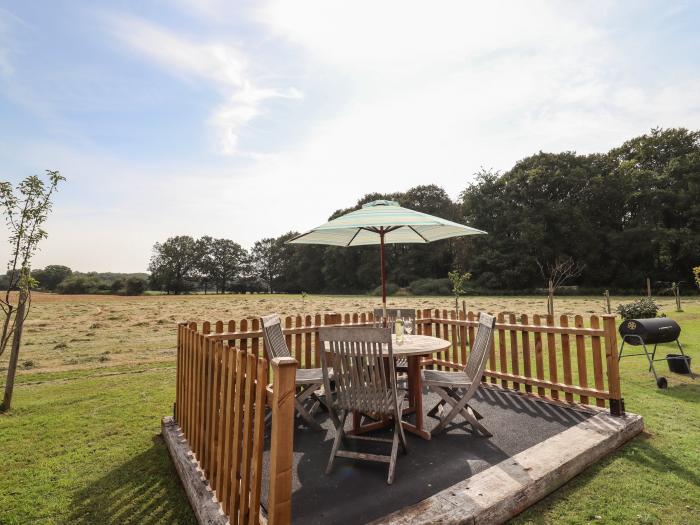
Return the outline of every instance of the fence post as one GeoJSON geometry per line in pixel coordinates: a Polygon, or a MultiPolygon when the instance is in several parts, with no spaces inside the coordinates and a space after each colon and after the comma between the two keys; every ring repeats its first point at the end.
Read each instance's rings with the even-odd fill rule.
{"type": "Polygon", "coordinates": [[[273,379],[273,389],[270,458],[270,480],[268,508],[268,524],[273,525],[285,525],[291,523],[291,503],[292,481],[295,395],[295,376],[298,363],[294,358],[288,357],[272,359],[273,379]]]}
{"type": "Polygon", "coordinates": [[[624,415],[624,401],[621,394],[617,342],[617,332],[616,328],[615,315],[605,314],[603,318],[605,344],[607,365],[608,385],[608,389],[610,396],[609,404],[611,415],[620,416],[624,415]]]}
{"type": "Polygon", "coordinates": [[[182,426],[181,420],[182,422],[181,412],[183,405],[183,390],[185,382],[183,377],[184,373],[184,350],[183,345],[184,331],[187,326],[187,322],[178,322],[177,329],[177,346],[176,369],[176,397],[174,409],[174,419],[178,425],[182,426]]]}

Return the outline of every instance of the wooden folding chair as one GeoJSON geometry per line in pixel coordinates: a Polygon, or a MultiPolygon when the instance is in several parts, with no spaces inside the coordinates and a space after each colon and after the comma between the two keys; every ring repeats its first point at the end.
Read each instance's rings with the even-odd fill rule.
{"type": "Polygon", "coordinates": [[[331,408],[336,415],[333,419],[336,429],[336,434],[326,471],[327,475],[331,472],[335,457],[342,457],[390,463],[387,484],[393,483],[399,443],[407,453],[406,440],[401,422],[402,404],[406,393],[397,394],[392,345],[391,332],[386,328],[354,327],[323,327],[318,331],[323,349],[321,353],[325,386],[330,387],[330,371],[332,367],[335,380],[336,395],[331,408]],[[383,418],[393,418],[394,432],[392,439],[360,435],[347,435],[344,428],[348,414],[355,411],[370,414],[374,417],[383,418]],[[341,442],[347,438],[392,443],[390,455],[369,454],[340,449],[341,442]]]}
{"type": "MultiPolygon", "coordinates": [[[[299,389],[295,399],[296,410],[300,417],[311,427],[316,430],[323,430],[313,416],[320,404],[325,402],[314,393],[324,385],[322,368],[296,368],[296,385],[299,389]],[[310,397],[315,401],[310,410],[303,405],[310,397]]],[[[277,315],[269,315],[260,318],[263,329],[264,346],[267,357],[270,362],[276,357],[292,357],[287,346],[281,327],[281,318],[277,315]]],[[[332,380],[333,371],[329,369],[329,374],[332,380]]],[[[328,389],[324,392],[329,396],[331,391],[328,389]]]]}
{"type": "Polygon", "coordinates": [[[477,332],[468,361],[463,371],[455,372],[449,372],[434,370],[422,370],[422,383],[443,399],[427,414],[433,416],[442,409],[441,421],[430,433],[435,434],[441,431],[459,414],[477,431],[488,437],[492,435],[478,420],[483,418],[480,414],[470,406],[469,402],[479,387],[481,382],[493,336],[496,318],[481,312],[477,332]]]}

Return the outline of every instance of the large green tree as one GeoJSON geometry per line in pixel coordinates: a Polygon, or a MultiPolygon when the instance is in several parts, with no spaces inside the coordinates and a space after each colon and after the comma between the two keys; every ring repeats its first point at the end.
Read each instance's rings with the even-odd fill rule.
{"type": "MultiPolygon", "coordinates": [[[[590,154],[540,152],[521,160],[505,173],[484,170],[476,175],[455,203],[439,185],[419,185],[404,192],[367,194],[350,207],[333,212],[329,220],[359,208],[365,203],[380,199],[395,200],[406,207],[470,225],[488,232],[486,236],[470,236],[426,244],[390,245],[386,247],[387,281],[405,287],[421,279],[421,289],[439,289],[434,279],[444,279],[454,267],[473,274],[471,286],[496,290],[528,290],[547,287],[549,275],[540,268],[552,268],[565,260],[584,270],[565,284],[616,289],[620,291],[641,291],[647,276],[654,282],[693,282],[691,268],[700,265],[700,132],[677,129],[657,129],[632,139],[606,153],[590,154]]],[[[254,245],[246,266],[242,250],[235,242],[202,237],[197,266],[200,277],[217,283],[218,289],[235,289],[298,292],[366,293],[380,285],[378,246],[344,247],[286,244],[296,233],[291,231],[279,237],[262,239],[254,245]],[[227,257],[217,257],[226,267],[217,269],[213,247],[218,241],[227,257]],[[220,277],[229,271],[234,278],[220,277]]],[[[163,255],[158,250],[153,278],[159,282],[176,282],[170,265],[159,263],[163,255]]]]}
{"type": "Polygon", "coordinates": [[[606,154],[578,155],[572,152],[554,154],[542,152],[522,160],[506,173],[481,172],[462,195],[462,210],[465,220],[475,227],[488,231],[490,235],[474,239],[472,255],[463,262],[474,274],[477,285],[499,289],[520,289],[544,286],[544,281],[536,268],[569,258],[586,266],[576,283],[586,286],[609,287],[631,291],[641,289],[647,275],[654,281],[691,281],[690,269],[700,258],[700,134],[683,129],[656,130],[635,138],[606,154]]]}
{"type": "Polygon", "coordinates": [[[228,239],[214,239],[211,245],[211,250],[210,254],[211,260],[212,277],[219,291],[223,293],[230,289],[230,286],[233,281],[240,277],[243,272],[246,261],[247,255],[246,251],[237,243],[228,239]]]}
{"type": "Polygon", "coordinates": [[[33,270],[32,275],[37,281],[40,288],[49,291],[55,291],[61,282],[72,274],[72,271],[69,267],[60,265],[49,265],[42,269],[33,270]]]}
{"type": "Polygon", "coordinates": [[[281,276],[284,266],[284,262],[282,258],[284,252],[282,244],[279,239],[271,238],[265,238],[255,242],[250,254],[250,262],[252,271],[264,284],[268,292],[274,291],[277,279],[281,276]]]}
{"type": "Polygon", "coordinates": [[[150,261],[149,268],[151,284],[152,288],[164,290],[168,293],[180,294],[191,289],[197,277],[197,270],[200,253],[196,242],[191,236],[178,236],[167,239],[164,243],[156,243],[153,248],[153,254],[150,261]]]}

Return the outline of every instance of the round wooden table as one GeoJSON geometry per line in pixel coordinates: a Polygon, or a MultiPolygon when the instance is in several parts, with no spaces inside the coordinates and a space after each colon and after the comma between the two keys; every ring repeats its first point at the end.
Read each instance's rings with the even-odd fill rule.
{"type": "MultiPolygon", "coordinates": [[[[448,340],[435,337],[422,335],[404,335],[402,344],[396,343],[396,335],[393,336],[392,350],[395,358],[403,357],[407,358],[408,366],[408,395],[409,407],[403,411],[404,414],[415,413],[415,425],[406,421],[401,421],[404,429],[429,441],[431,434],[423,429],[422,383],[420,365],[421,358],[428,356],[436,352],[440,352],[450,348],[451,344],[448,340]]],[[[353,419],[353,432],[357,434],[367,432],[387,426],[390,422],[380,421],[366,425],[361,425],[361,414],[355,413],[353,419]]]]}

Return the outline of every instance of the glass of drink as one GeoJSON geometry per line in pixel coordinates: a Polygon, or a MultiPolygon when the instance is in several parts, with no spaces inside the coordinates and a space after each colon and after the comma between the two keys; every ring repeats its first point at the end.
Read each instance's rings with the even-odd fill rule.
{"type": "Polygon", "coordinates": [[[412,334],[413,328],[413,320],[410,318],[405,318],[404,321],[404,329],[406,333],[410,336],[412,334]]]}

